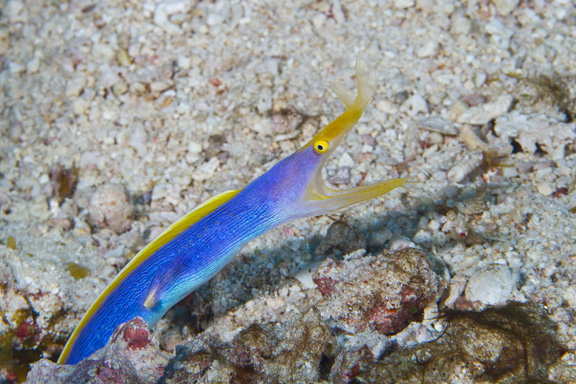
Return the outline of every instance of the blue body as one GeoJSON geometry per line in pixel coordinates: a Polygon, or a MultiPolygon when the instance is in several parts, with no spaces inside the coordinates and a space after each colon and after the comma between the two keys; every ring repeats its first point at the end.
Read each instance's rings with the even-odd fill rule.
{"type": "Polygon", "coordinates": [[[300,202],[307,186],[306,175],[312,176],[314,169],[312,160],[321,158],[310,148],[305,153],[297,152],[291,156],[301,156],[303,161],[293,162],[286,158],[251,183],[232,199],[181,233],[140,264],[106,299],[78,335],[79,342],[74,343],[69,352],[66,363],[75,364],[104,346],[117,326],[138,316],[142,317],[151,327],[175,304],[211,278],[229,262],[237,252],[251,240],[267,232],[281,223],[302,216],[302,205],[294,202],[300,202]],[[298,171],[303,181],[300,189],[283,189],[283,181],[292,171],[294,166],[298,166],[298,171]],[[152,308],[148,310],[143,304],[152,287],[158,289],[159,302],[152,308]]]}

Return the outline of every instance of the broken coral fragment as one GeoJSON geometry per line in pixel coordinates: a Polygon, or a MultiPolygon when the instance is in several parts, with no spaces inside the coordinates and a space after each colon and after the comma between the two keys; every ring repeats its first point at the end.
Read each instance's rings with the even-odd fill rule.
{"type": "Polygon", "coordinates": [[[34,364],[28,376],[27,383],[33,384],[38,383],[48,383],[61,384],[74,382],[91,383],[156,383],[162,375],[168,360],[160,351],[157,339],[149,333],[148,326],[141,318],[138,317],[117,327],[115,331],[104,348],[100,349],[88,358],[75,365],[58,365],[46,359],[41,360],[34,364]]]}
{"type": "Polygon", "coordinates": [[[229,344],[214,337],[199,336],[185,346],[178,347],[175,356],[165,370],[164,383],[185,383],[195,380],[199,382],[241,382],[260,383],[268,382],[279,383],[306,382],[311,383],[320,379],[322,361],[333,340],[330,330],[313,308],[303,315],[297,315],[282,323],[271,322],[263,324],[254,324],[243,330],[229,344]]]}
{"type": "Polygon", "coordinates": [[[396,252],[389,252],[367,257],[354,257],[342,261],[326,260],[312,278],[325,299],[317,305],[323,317],[333,326],[354,333],[372,330],[388,335],[398,333],[412,321],[422,321],[424,309],[438,298],[440,291],[444,288],[444,283],[439,276],[434,273],[425,254],[417,249],[403,249],[396,252]]]}

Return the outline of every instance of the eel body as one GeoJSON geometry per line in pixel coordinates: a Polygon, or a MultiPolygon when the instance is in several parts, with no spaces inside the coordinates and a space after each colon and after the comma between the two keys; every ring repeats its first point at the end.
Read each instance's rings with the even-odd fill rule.
{"type": "Polygon", "coordinates": [[[356,97],[341,85],[336,84],[332,86],[338,97],[347,107],[344,113],[325,127],[308,143],[249,184],[243,190],[225,192],[209,200],[173,224],[131,260],[91,306],[69,339],[59,359],[59,364],[75,364],[105,345],[108,339],[118,325],[140,316],[152,327],[175,304],[211,278],[228,263],[239,250],[251,240],[281,224],[291,220],[324,214],[386,193],[404,184],[406,179],[395,179],[345,190],[330,189],[323,182],[322,169],[328,158],[345,135],[360,118],[374,91],[369,81],[368,67],[362,59],[357,60],[358,93],[356,97]]]}

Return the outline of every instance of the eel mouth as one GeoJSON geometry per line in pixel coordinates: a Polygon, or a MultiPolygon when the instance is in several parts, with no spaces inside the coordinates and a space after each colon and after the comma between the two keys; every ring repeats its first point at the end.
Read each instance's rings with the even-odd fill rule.
{"type": "Polygon", "coordinates": [[[338,97],[347,107],[345,112],[325,127],[309,142],[301,149],[303,150],[320,142],[325,142],[329,144],[329,148],[322,154],[322,158],[311,180],[304,198],[310,204],[317,204],[314,210],[321,214],[349,206],[387,193],[405,184],[408,179],[393,179],[366,186],[362,186],[345,190],[337,190],[327,187],[322,178],[322,170],[329,156],[335,149],[344,137],[360,119],[366,107],[375,94],[375,89],[371,84],[369,67],[363,57],[357,56],[356,69],[358,92],[356,96],[341,84],[332,84],[331,87],[338,97]]]}

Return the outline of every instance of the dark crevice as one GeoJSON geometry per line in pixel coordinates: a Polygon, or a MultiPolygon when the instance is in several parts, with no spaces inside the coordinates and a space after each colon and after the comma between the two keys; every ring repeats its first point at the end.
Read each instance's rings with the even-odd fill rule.
{"type": "Polygon", "coordinates": [[[523,151],[523,149],[521,145],[514,139],[512,139],[510,145],[511,143],[512,149],[512,154],[518,153],[522,153],[523,151]]]}
{"type": "Polygon", "coordinates": [[[319,365],[319,375],[320,375],[319,379],[322,380],[329,380],[330,378],[330,373],[332,369],[332,367],[334,363],[334,358],[323,354],[321,357],[319,365]]]}
{"type": "Polygon", "coordinates": [[[536,143],[536,149],[534,153],[535,156],[544,156],[548,155],[548,152],[547,152],[543,149],[539,143],[536,143]]]}

